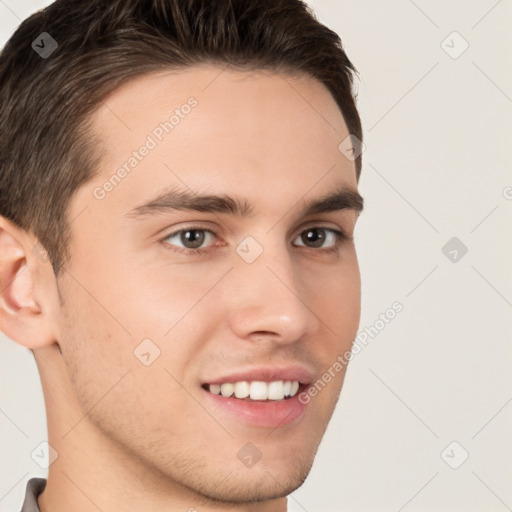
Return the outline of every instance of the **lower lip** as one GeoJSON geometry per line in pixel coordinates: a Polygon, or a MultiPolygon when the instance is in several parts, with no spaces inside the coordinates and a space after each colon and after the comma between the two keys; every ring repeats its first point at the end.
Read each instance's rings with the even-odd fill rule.
{"type": "Polygon", "coordinates": [[[217,395],[205,390],[202,390],[214,406],[242,421],[248,424],[259,427],[272,428],[294,425],[300,422],[304,416],[306,405],[300,402],[298,398],[302,389],[299,389],[295,396],[285,400],[275,401],[252,401],[240,399],[233,397],[226,398],[221,395],[217,395]]]}

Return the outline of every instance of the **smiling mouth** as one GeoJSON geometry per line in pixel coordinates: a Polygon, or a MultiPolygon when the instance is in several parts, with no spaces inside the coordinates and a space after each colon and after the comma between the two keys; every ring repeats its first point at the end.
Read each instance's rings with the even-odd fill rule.
{"type": "Polygon", "coordinates": [[[234,397],[235,398],[248,401],[276,401],[287,400],[295,396],[303,385],[298,381],[287,381],[280,380],[271,382],[259,381],[242,381],[230,383],[229,382],[218,384],[203,384],[202,388],[215,395],[219,395],[226,398],[234,397]]]}

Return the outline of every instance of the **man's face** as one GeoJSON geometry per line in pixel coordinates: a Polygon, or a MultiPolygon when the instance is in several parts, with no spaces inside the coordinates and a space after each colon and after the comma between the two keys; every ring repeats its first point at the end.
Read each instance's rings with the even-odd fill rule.
{"type": "MultiPolygon", "coordinates": [[[[358,214],[351,208],[304,214],[305,205],[342,189],[357,190],[355,166],[337,147],[349,134],[339,109],[325,87],[313,79],[258,72],[236,72],[205,65],[179,73],[160,73],[140,78],[117,90],[93,116],[93,129],[103,142],[99,173],[73,196],[68,213],[71,224],[70,260],[58,280],[64,304],[55,322],[59,345],[70,374],[74,395],[87,417],[72,428],[64,443],[96,433],[124,456],[123,466],[144,475],[151,474],[208,497],[228,501],[266,499],[287,495],[304,481],[338,398],[344,375],[340,372],[305,406],[295,398],[263,401],[212,394],[222,384],[257,381],[300,381],[299,393],[322,376],[351,345],[357,331],[360,309],[360,276],[352,236],[358,214]],[[225,211],[171,209],[170,199],[161,197],[169,191],[201,195],[231,196],[250,206],[250,214],[240,215],[225,211]],[[349,238],[339,240],[336,231],[343,231],[349,238]]],[[[253,393],[270,392],[275,397],[297,384],[253,385],[253,393]]],[[[247,386],[240,383],[234,389],[242,397],[247,386]]]]}

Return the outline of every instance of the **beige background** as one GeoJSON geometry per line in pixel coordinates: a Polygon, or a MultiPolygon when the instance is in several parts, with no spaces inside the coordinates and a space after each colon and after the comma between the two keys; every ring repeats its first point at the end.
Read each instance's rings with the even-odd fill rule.
{"type": "MultiPolygon", "coordinates": [[[[402,0],[311,0],[321,20],[340,34],[348,54],[363,76],[359,86],[359,106],[363,120],[366,147],[360,188],[367,204],[356,235],[363,282],[363,307],[360,332],[372,325],[397,300],[404,309],[353,358],[338,406],[307,483],[289,498],[289,511],[502,511],[512,509],[511,385],[512,239],[510,226],[512,199],[512,82],[510,57],[512,4],[509,0],[450,1],[402,0]],[[442,249],[455,236],[469,249],[466,255],[455,246],[442,249]]],[[[36,366],[29,352],[0,337],[0,511],[19,511],[27,478],[47,474],[29,456],[46,437],[44,406],[36,366]]],[[[49,3],[44,1],[0,0],[0,40],[2,44],[26,15],[49,3]]]]}

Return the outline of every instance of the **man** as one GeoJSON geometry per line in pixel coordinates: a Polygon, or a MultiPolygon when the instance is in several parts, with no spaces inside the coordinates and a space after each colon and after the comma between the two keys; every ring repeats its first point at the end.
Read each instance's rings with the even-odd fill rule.
{"type": "Polygon", "coordinates": [[[286,497],[304,482],[339,396],[346,368],[337,359],[350,349],[358,327],[360,311],[360,277],[352,233],[364,202],[356,189],[361,169],[361,126],[351,86],[355,70],[334,33],[319,23],[300,0],[60,0],[23,22],[0,55],[0,282],[0,327],[7,336],[33,351],[41,379],[48,416],[49,478],[29,481],[23,512],[201,510],[286,511],[286,497]]]}

